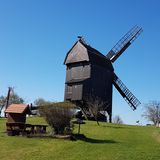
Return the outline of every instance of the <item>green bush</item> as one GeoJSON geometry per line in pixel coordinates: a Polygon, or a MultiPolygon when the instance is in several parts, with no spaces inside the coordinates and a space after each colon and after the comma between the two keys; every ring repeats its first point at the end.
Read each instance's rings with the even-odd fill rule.
{"type": "Polygon", "coordinates": [[[71,134],[73,126],[72,127],[71,120],[72,119],[74,112],[74,108],[73,110],[72,104],[68,103],[64,103],[60,102],[62,103],[54,103],[49,105],[43,106],[41,106],[39,110],[42,117],[43,116],[45,118],[46,122],[50,125],[53,130],[53,133],[56,134],[71,134]]]}

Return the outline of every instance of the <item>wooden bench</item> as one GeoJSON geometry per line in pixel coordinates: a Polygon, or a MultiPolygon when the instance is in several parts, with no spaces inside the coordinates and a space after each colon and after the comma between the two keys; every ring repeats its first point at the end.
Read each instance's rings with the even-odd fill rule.
{"type": "Polygon", "coordinates": [[[31,124],[33,125],[29,124],[24,125],[26,126],[26,130],[29,129],[32,134],[42,134],[46,133],[46,131],[47,125],[43,125],[31,124]]]}

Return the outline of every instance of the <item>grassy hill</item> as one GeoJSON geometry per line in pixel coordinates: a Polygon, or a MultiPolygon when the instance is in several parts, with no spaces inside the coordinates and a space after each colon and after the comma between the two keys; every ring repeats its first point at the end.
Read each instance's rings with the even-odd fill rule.
{"type": "MultiPolygon", "coordinates": [[[[56,139],[48,138],[29,138],[20,136],[10,137],[6,135],[5,130],[5,119],[0,119],[0,160],[160,160],[160,128],[135,126],[124,125],[120,125],[104,123],[100,123],[100,126],[97,126],[96,122],[87,121],[86,124],[81,126],[81,133],[87,137],[84,139],[73,141],[56,139]]],[[[44,119],[36,117],[27,119],[28,123],[45,124],[44,119]]],[[[78,132],[76,126],[74,132],[78,132]]]]}

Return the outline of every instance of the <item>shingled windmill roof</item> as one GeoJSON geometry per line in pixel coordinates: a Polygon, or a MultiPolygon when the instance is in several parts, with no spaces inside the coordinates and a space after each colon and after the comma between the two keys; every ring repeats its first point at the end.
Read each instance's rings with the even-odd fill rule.
{"type": "Polygon", "coordinates": [[[85,43],[84,43],[81,39],[77,41],[69,51],[66,56],[64,62],[65,65],[72,64],[70,63],[85,62],[83,61],[94,63],[94,64],[106,66],[106,65],[111,69],[113,70],[112,64],[111,64],[110,60],[107,59],[106,56],[105,56],[97,50],[89,45],[85,43]]]}

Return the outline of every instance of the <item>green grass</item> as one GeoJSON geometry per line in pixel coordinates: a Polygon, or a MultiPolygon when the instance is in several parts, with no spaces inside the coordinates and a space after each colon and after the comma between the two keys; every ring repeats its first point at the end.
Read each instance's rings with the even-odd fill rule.
{"type": "MultiPolygon", "coordinates": [[[[123,125],[119,125],[104,123],[100,123],[100,126],[97,126],[96,122],[87,121],[85,124],[81,126],[81,133],[87,137],[84,139],[73,141],[56,139],[48,138],[28,138],[20,136],[16,136],[10,137],[6,135],[5,130],[5,119],[0,119],[0,160],[160,160],[160,129],[153,127],[146,127],[123,125]]],[[[27,119],[28,123],[41,124],[45,124],[44,119],[36,117],[27,119]]],[[[78,132],[76,126],[74,132],[78,132]]]]}

